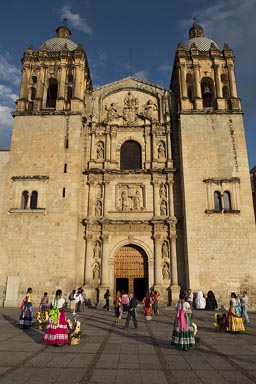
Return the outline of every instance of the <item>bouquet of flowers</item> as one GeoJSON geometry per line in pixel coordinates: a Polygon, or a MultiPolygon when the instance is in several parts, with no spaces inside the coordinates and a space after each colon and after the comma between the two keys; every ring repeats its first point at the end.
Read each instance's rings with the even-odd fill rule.
{"type": "Polygon", "coordinates": [[[39,329],[43,330],[44,331],[48,322],[49,316],[49,311],[45,310],[43,314],[40,310],[39,312],[38,310],[37,315],[36,321],[33,323],[33,327],[39,329]]]}
{"type": "Polygon", "coordinates": [[[67,319],[67,323],[69,342],[71,344],[78,344],[80,341],[80,339],[83,335],[81,329],[81,324],[76,318],[76,316],[74,316],[70,319],[67,319]]]}

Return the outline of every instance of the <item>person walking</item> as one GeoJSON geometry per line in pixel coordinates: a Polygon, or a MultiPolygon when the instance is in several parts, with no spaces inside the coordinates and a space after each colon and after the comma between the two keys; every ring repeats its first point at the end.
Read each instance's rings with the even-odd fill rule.
{"type": "Polygon", "coordinates": [[[138,302],[136,297],[132,294],[130,296],[129,304],[129,308],[127,314],[125,325],[125,329],[128,329],[130,320],[131,316],[132,318],[134,323],[134,327],[137,328],[138,328],[137,316],[137,312],[136,310],[138,302]]]}
{"type": "Polygon", "coordinates": [[[68,298],[69,300],[69,304],[70,312],[74,314],[75,314],[75,310],[76,304],[75,298],[76,292],[74,288],[70,293],[68,298]]]}
{"type": "Polygon", "coordinates": [[[151,320],[152,320],[153,311],[152,307],[153,303],[153,300],[151,296],[149,291],[147,291],[145,296],[142,302],[143,302],[144,306],[143,310],[145,318],[145,322],[147,323],[151,320]]]}
{"type": "Polygon", "coordinates": [[[110,309],[109,307],[110,295],[111,297],[109,289],[107,289],[104,295],[105,302],[105,306],[104,304],[103,309],[106,309],[108,312],[110,309]]]}
{"type": "Polygon", "coordinates": [[[115,315],[115,321],[117,324],[120,320],[121,319],[120,308],[121,302],[120,304],[121,297],[121,293],[119,289],[116,293],[115,300],[114,299],[115,315]]]}

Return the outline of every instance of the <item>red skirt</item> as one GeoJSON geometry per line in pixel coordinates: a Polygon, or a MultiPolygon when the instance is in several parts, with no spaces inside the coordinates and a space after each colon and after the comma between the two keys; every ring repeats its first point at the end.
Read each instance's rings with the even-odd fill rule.
{"type": "Polygon", "coordinates": [[[49,321],[46,328],[45,333],[43,340],[44,345],[45,344],[51,345],[58,344],[68,344],[68,334],[67,323],[64,311],[60,310],[58,321],[56,325],[53,323],[51,319],[49,321]]]}

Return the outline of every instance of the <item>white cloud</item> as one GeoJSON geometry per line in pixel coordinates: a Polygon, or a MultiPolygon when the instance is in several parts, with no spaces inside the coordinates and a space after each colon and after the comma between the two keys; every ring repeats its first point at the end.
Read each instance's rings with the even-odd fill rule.
{"type": "Polygon", "coordinates": [[[93,32],[91,27],[85,19],[86,18],[82,17],[77,13],[73,13],[71,10],[71,6],[67,5],[65,5],[61,10],[61,16],[63,19],[67,19],[68,22],[76,29],[89,34],[93,34],[91,33],[93,32]]]}
{"type": "Polygon", "coordinates": [[[0,83],[0,100],[6,101],[7,104],[9,101],[14,102],[18,99],[18,95],[14,93],[13,92],[8,86],[2,85],[0,83]]]}
{"type": "Polygon", "coordinates": [[[148,72],[145,70],[140,70],[142,71],[138,71],[134,73],[133,77],[143,80],[148,81],[148,72]]]}
{"type": "Polygon", "coordinates": [[[0,55],[0,80],[7,82],[7,81],[10,82],[15,85],[19,85],[20,84],[21,76],[21,71],[17,67],[10,63],[10,58],[8,53],[6,53],[0,55]]]}

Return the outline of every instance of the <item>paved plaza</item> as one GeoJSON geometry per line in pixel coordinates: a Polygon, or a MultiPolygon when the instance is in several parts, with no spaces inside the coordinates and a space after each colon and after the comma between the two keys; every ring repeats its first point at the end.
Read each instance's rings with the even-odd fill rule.
{"type": "Polygon", "coordinates": [[[160,314],[155,316],[151,322],[147,324],[143,320],[142,307],[138,307],[138,314],[139,329],[135,329],[132,321],[128,330],[124,329],[125,316],[120,324],[115,324],[113,311],[107,312],[100,309],[87,309],[78,315],[84,335],[79,345],[60,348],[52,346],[44,346],[42,342],[43,332],[35,329],[25,330],[19,329],[17,325],[20,310],[13,308],[0,308],[0,384],[42,384],[48,383],[83,384],[87,383],[126,384],[165,384],[169,383],[210,384],[238,383],[243,384],[256,383],[256,312],[249,312],[251,323],[247,325],[244,333],[234,335],[215,330],[213,326],[214,320],[214,312],[206,311],[194,311],[194,321],[198,326],[198,335],[200,342],[196,349],[187,352],[178,350],[170,345],[170,341],[175,313],[173,309],[167,308],[161,308],[160,314]]]}

